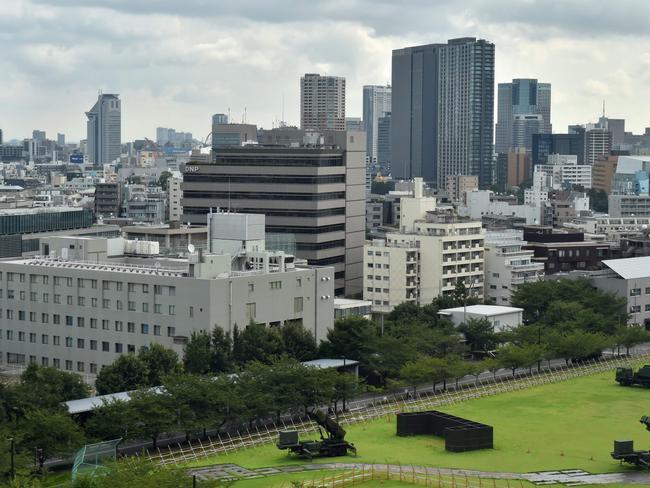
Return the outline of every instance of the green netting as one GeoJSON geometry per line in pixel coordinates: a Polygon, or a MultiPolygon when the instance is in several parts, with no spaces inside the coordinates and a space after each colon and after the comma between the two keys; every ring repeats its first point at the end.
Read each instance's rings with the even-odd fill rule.
{"type": "Polygon", "coordinates": [[[86,474],[94,475],[99,470],[105,469],[101,463],[106,460],[115,460],[117,456],[117,447],[122,439],[117,439],[92,444],[88,444],[81,448],[75,455],[72,471],[72,480],[76,479],[78,473],[82,472],[86,474]]]}

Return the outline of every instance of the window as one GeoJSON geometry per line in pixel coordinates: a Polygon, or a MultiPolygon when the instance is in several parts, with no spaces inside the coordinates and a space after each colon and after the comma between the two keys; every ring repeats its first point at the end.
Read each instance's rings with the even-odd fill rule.
{"type": "Polygon", "coordinates": [[[161,313],[161,304],[154,304],[154,313],[159,314],[161,313]]]}
{"type": "Polygon", "coordinates": [[[102,281],[102,289],[105,290],[109,290],[109,281],[102,281]]]}
{"type": "Polygon", "coordinates": [[[148,294],[149,292],[149,285],[147,284],[143,284],[142,287],[142,291],[144,294],[148,294]]]}
{"type": "Polygon", "coordinates": [[[71,316],[66,316],[66,326],[72,326],[73,324],[73,317],[71,316]]]}
{"type": "Polygon", "coordinates": [[[641,294],[641,288],[634,288],[630,289],[630,296],[640,296],[641,294]]]}
{"type": "Polygon", "coordinates": [[[84,349],[85,345],[85,343],[84,339],[77,339],[77,348],[82,349],[84,349]]]}
{"type": "Polygon", "coordinates": [[[20,273],[19,276],[19,281],[22,283],[26,282],[25,281],[25,275],[24,273],[20,273]]]}
{"type": "Polygon", "coordinates": [[[82,362],[77,362],[77,371],[80,372],[84,372],[84,363],[82,362]]]}
{"type": "Polygon", "coordinates": [[[45,334],[42,334],[41,340],[42,338],[42,344],[48,344],[49,342],[49,336],[45,334]]]}
{"type": "Polygon", "coordinates": [[[116,282],[116,290],[118,291],[122,291],[123,287],[123,283],[121,282],[116,282]]]}
{"type": "Polygon", "coordinates": [[[645,306],[645,310],[646,312],[650,311],[650,304],[646,304],[645,306]]]}
{"type": "Polygon", "coordinates": [[[246,318],[247,322],[249,322],[255,320],[256,316],[256,303],[247,303],[246,306],[246,318]]]}
{"type": "Polygon", "coordinates": [[[6,333],[6,339],[9,340],[13,340],[13,331],[11,330],[7,330],[6,333]]]}
{"type": "Polygon", "coordinates": [[[115,343],[115,353],[122,353],[123,351],[123,345],[120,343],[115,343]]]}
{"type": "Polygon", "coordinates": [[[169,296],[175,296],[176,287],[174,286],[169,286],[168,288],[169,296]]]}
{"type": "Polygon", "coordinates": [[[102,351],[105,352],[109,352],[110,350],[110,346],[109,342],[105,341],[102,341],[102,351]]]}
{"type": "Polygon", "coordinates": [[[57,325],[61,324],[60,323],[60,315],[58,314],[53,314],[53,323],[57,325]]]}
{"type": "Polygon", "coordinates": [[[53,358],[53,367],[59,369],[60,367],[60,359],[56,358],[53,358]]]}
{"type": "Polygon", "coordinates": [[[13,311],[14,310],[8,309],[7,308],[6,314],[6,318],[9,319],[13,319],[14,316],[13,311]]]}
{"type": "Polygon", "coordinates": [[[89,345],[90,349],[93,350],[97,350],[97,341],[95,340],[90,340],[89,345]]]}
{"type": "Polygon", "coordinates": [[[136,310],[136,306],[134,301],[128,301],[128,311],[134,311],[136,310]]]}
{"type": "Polygon", "coordinates": [[[24,321],[26,316],[25,311],[21,311],[23,310],[19,311],[18,312],[18,318],[20,321],[24,321]]]}
{"type": "Polygon", "coordinates": [[[91,282],[91,288],[93,289],[97,289],[97,281],[96,279],[92,279],[91,282]]]}
{"type": "Polygon", "coordinates": [[[173,305],[169,305],[168,311],[169,309],[169,315],[175,315],[175,306],[173,305]]]}
{"type": "Polygon", "coordinates": [[[641,308],[640,305],[633,305],[631,306],[630,307],[630,313],[636,313],[640,312],[641,308]]]}
{"type": "Polygon", "coordinates": [[[54,294],[53,297],[53,302],[56,304],[60,304],[61,302],[61,296],[58,294],[54,294]]]}
{"type": "Polygon", "coordinates": [[[36,333],[30,333],[29,336],[29,342],[32,343],[36,343],[36,333]]]}
{"type": "Polygon", "coordinates": [[[29,320],[32,322],[36,322],[36,312],[30,312],[29,315],[29,320]]]}
{"type": "Polygon", "coordinates": [[[194,308],[195,307],[191,306],[189,308],[189,317],[192,318],[194,317],[194,308]]]}
{"type": "Polygon", "coordinates": [[[161,295],[162,293],[162,286],[160,285],[154,285],[154,294],[157,295],[161,295]]]}
{"type": "Polygon", "coordinates": [[[73,304],[73,297],[70,295],[68,295],[67,298],[67,305],[68,305],[72,306],[73,304]]]}
{"type": "Polygon", "coordinates": [[[98,303],[98,299],[94,297],[92,298],[91,299],[91,307],[96,308],[98,303]]]}
{"type": "Polygon", "coordinates": [[[85,306],[85,297],[80,297],[82,296],[78,297],[78,306],[85,306]]]}
{"type": "Polygon", "coordinates": [[[73,285],[73,281],[71,277],[67,277],[66,280],[66,284],[68,287],[72,287],[73,285]]]}
{"type": "Polygon", "coordinates": [[[41,365],[45,367],[49,366],[49,359],[46,357],[42,357],[41,360],[41,365]]]}
{"type": "Polygon", "coordinates": [[[30,301],[34,302],[35,301],[37,300],[37,293],[35,292],[30,292],[30,301]]]}
{"type": "Polygon", "coordinates": [[[149,311],[149,304],[147,303],[142,303],[142,312],[144,313],[148,313],[149,311]]]}
{"type": "Polygon", "coordinates": [[[135,345],[129,344],[127,346],[127,353],[134,353],[136,352],[135,345]]]}
{"type": "Polygon", "coordinates": [[[77,326],[80,327],[84,327],[85,325],[85,318],[83,317],[77,317],[77,326]]]}
{"type": "Polygon", "coordinates": [[[161,326],[159,325],[154,325],[153,328],[153,332],[155,336],[160,336],[161,334],[161,326]]]}
{"type": "Polygon", "coordinates": [[[77,279],[77,284],[78,288],[84,288],[84,280],[80,278],[77,279]]]}
{"type": "Polygon", "coordinates": [[[499,278],[499,273],[492,273],[492,276],[495,278],[499,278]]]}
{"type": "Polygon", "coordinates": [[[65,363],[65,368],[67,371],[71,371],[72,370],[73,362],[70,360],[66,360],[65,363]]]}
{"type": "Polygon", "coordinates": [[[110,308],[110,300],[108,299],[103,299],[103,305],[102,305],[104,309],[106,309],[110,308]]]}
{"type": "Polygon", "coordinates": [[[95,363],[90,363],[90,373],[93,374],[97,374],[97,364],[95,363]]]}
{"type": "MultiPolygon", "coordinates": [[[[123,322],[121,321],[115,321],[114,325],[115,329],[115,331],[120,332],[124,331],[123,330],[123,322]]],[[[127,327],[131,324],[130,321],[127,325],[127,327]]]]}
{"type": "Polygon", "coordinates": [[[47,324],[49,321],[49,315],[46,313],[42,313],[41,316],[41,322],[45,324],[47,324]]]}
{"type": "Polygon", "coordinates": [[[54,279],[54,284],[55,286],[59,286],[61,283],[61,277],[55,276],[54,279]]]}
{"type": "Polygon", "coordinates": [[[10,299],[14,299],[14,290],[8,289],[7,292],[7,298],[10,299]]]}
{"type": "Polygon", "coordinates": [[[303,297],[294,297],[294,313],[299,313],[303,312],[303,297]]]}
{"type": "Polygon", "coordinates": [[[282,282],[280,281],[273,281],[271,282],[270,283],[270,289],[281,289],[282,287],[282,282]]]}
{"type": "Polygon", "coordinates": [[[133,293],[131,292],[135,292],[135,284],[133,283],[128,283],[128,292],[133,293]]]}
{"type": "Polygon", "coordinates": [[[102,322],[102,329],[105,330],[109,330],[109,320],[103,319],[102,322]]]}
{"type": "Polygon", "coordinates": [[[71,337],[66,337],[65,340],[65,346],[68,347],[72,347],[73,343],[73,338],[71,337]]]}
{"type": "Polygon", "coordinates": [[[135,323],[133,322],[128,322],[127,325],[127,332],[131,333],[135,333],[135,323]]]}
{"type": "Polygon", "coordinates": [[[144,323],[142,324],[141,325],[141,333],[144,334],[148,334],[149,332],[149,325],[144,323]]]}
{"type": "Polygon", "coordinates": [[[175,331],[175,327],[167,327],[167,336],[169,337],[173,337],[176,335],[175,331]]]}
{"type": "Polygon", "coordinates": [[[254,283],[248,283],[248,292],[250,293],[254,292],[254,283]]]}
{"type": "Polygon", "coordinates": [[[90,321],[90,328],[96,329],[97,327],[97,319],[95,318],[91,318],[90,321]]]}
{"type": "Polygon", "coordinates": [[[54,335],[53,338],[53,344],[57,346],[61,345],[60,344],[60,336],[54,335]]]}
{"type": "Polygon", "coordinates": [[[123,309],[123,305],[121,300],[117,299],[119,300],[116,300],[116,308],[117,310],[121,310],[123,309]]]}
{"type": "Polygon", "coordinates": [[[47,293],[43,293],[42,297],[42,301],[45,303],[48,303],[49,301],[49,294],[47,293]]]}

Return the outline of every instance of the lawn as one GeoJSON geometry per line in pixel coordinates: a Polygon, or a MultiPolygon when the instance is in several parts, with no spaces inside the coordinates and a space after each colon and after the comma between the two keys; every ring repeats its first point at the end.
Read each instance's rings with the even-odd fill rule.
{"type": "MultiPolygon", "coordinates": [[[[614,439],[634,439],[637,449],[650,447],[650,435],[638,421],[641,416],[650,413],[650,389],[620,387],[613,380],[613,371],[563,382],[469,401],[443,410],[456,415],[495,426],[495,449],[463,453],[449,453],[444,450],[444,440],[430,436],[400,437],[395,436],[395,416],[348,427],[348,439],[358,447],[358,458],[336,458],[341,462],[382,463],[477,469],[489,471],[525,472],[564,469],[583,469],[594,474],[623,470],[609,455],[614,439]]],[[[287,455],[270,445],[220,456],[208,458],[191,466],[225,463],[235,463],[249,468],[266,467],[305,462],[287,455]]],[[[259,486],[247,481],[236,483],[237,488],[259,486]]],[[[331,462],[331,458],[315,462],[331,462]]]]}

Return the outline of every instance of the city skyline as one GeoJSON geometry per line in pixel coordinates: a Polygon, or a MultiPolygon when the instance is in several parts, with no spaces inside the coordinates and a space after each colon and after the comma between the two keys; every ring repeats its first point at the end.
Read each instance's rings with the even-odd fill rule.
{"type": "Polygon", "coordinates": [[[626,129],[639,134],[648,123],[639,100],[648,98],[650,56],[645,29],[649,15],[640,2],[629,1],[612,9],[604,2],[532,2],[515,8],[506,0],[493,7],[470,1],[461,8],[448,1],[429,6],[379,4],[374,11],[362,0],[341,11],[329,2],[322,2],[312,11],[301,6],[276,6],[272,9],[253,3],[239,12],[224,6],[214,18],[191,2],[181,8],[166,2],[143,5],[74,1],[24,0],[0,3],[0,37],[12,41],[13,50],[0,62],[0,71],[6,74],[0,99],[0,122],[6,140],[27,138],[33,129],[43,129],[49,134],[64,132],[70,142],[86,137],[83,113],[99,89],[120,95],[123,102],[123,140],[155,136],[156,126],[180,126],[202,139],[209,131],[209,116],[231,109],[232,119],[239,122],[246,109],[248,121],[269,128],[283,116],[289,124],[299,125],[300,76],[310,71],[347,78],[347,116],[361,116],[362,85],[390,83],[391,50],[463,36],[483,38],[496,44],[496,83],[518,78],[537,78],[553,84],[553,124],[559,133],[569,124],[595,121],[600,112],[605,98],[608,115],[627,119],[626,129]],[[144,20],[158,24],[158,29],[140,29],[144,20]],[[609,59],[620,61],[613,68],[609,59]],[[53,108],[44,114],[42,106],[53,108]]]}

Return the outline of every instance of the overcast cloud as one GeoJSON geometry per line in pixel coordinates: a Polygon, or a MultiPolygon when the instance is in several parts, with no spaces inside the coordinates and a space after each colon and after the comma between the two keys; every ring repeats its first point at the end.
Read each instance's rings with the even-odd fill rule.
{"type": "Polygon", "coordinates": [[[552,121],[556,132],[565,131],[568,124],[596,121],[605,98],[608,116],[627,118],[627,130],[638,132],[650,123],[650,4],[647,0],[429,0],[329,0],[325,1],[249,0],[0,0],[0,124],[6,139],[30,137],[32,129],[46,129],[50,138],[63,131],[71,141],[85,137],[85,112],[93,105],[98,90],[120,94],[123,101],[123,140],[154,136],[156,126],[169,126],[204,138],[210,130],[210,114],[231,110],[232,118],[241,120],[245,108],[248,121],[267,128],[281,118],[283,96],[286,122],[299,123],[299,77],[306,72],[319,72],[347,77],[347,116],[361,116],[362,85],[389,83],[391,49],[422,43],[445,42],[448,38],[470,36],[488,39],[496,44],[496,78],[499,83],[517,77],[534,77],[553,84],[552,121]]]}

